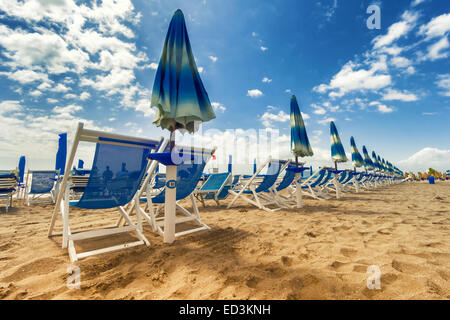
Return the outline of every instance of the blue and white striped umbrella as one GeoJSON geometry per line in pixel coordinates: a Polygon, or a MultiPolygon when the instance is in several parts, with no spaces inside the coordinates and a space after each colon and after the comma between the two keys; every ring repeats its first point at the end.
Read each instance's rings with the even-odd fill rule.
{"type": "Polygon", "coordinates": [[[357,167],[361,167],[364,165],[364,161],[361,155],[358,150],[353,136],[352,136],[350,140],[352,157],[352,163],[355,168],[357,167]]]}
{"type": "Polygon", "coordinates": [[[159,64],[156,74],[152,92],[151,106],[158,109],[153,123],[158,126],[171,131],[172,132],[177,129],[185,129],[192,133],[197,129],[194,125],[195,122],[205,122],[215,118],[215,114],[212,107],[207,93],[204,87],[199,74],[191,48],[184,17],[182,11],[178,9],[174,14],[170,23],[159,64]]]}
{"type": "Polygon", "coordinates": [[[295,157],[300,157],[313,156],[313,152],[307,135],[305,126],[295,95],[291,96],[290,109],[290,115],[291,137],[291,150],[295,157]]]}
{"type": "Polygon", "coordinates": [[[62,133],[60,134],[59,135],[58,146],[58,150],[56,155],[55,170],[60,170],[60,174],[63,175],[65,171],[66,160],[67,154],[67,133],[62,133]]]}
{"type": "Polygon", "coordinates": [[[348,160],[347,156],[346,155],[342,144],[336,127],[333,121],[331,121],[330,124],[331,147],[331,155],[332,161],[336,163],[341,162],[347,162],[348,160]]]}
{"type": "Polygon", "coordinates": [[[374,169],[374,165],[371,159],[365,146],[363,144],[363,148],[362,148],[364,156],[364,165],[365,169],[369,170],[373,170],[374,169]]]}
{"type": "Polygon", "coordinates": [[[374,166],[377,170],[381,170],[381,167],[379,163],[378,162],[377,156],[375,152],[373,150],[372,153],[372,159],[374,166]]]}

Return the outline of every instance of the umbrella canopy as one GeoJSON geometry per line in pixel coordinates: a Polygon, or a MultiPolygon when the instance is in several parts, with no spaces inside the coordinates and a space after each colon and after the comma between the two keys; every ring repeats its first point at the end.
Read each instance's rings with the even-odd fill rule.
{"type": "Polygon", "coordinates": [[[255,174],[257,170],[257,166],[256,159],[254,159],[253,168],[253,174],[255,174]]]}
{"type": "Polygon", "coordinates": [[[333,121],[331,121],[330,124],[331,147],[331,155],[332,161],[336,163],[339,162],[347,162],[349,158],[347,158],[342,144],[336,127],[333,121]]]}
{"type": "Polygon", "coordinates": [[[170,23],[159,64],[156,74],[152,92],[151,105],[158,109],[153,123],[161,128],[170,130],[172,134],[175,129],[184,129],[192,133],[196,130],[194,122],[205,122],[215,118],[215,114],[212,107],[207,93],[204,87],[199,74],[191,48],[184,17],[182,11],[178,9],[174,14],[170,23]]]}
{"type": "Polygon", "coordinates": [[[81,159],[79,159],[78,162],[78,169],[83,169],[84,165],[84,161],[81,159]]]}
{"type": "Polygon", "coordinates": [[[291,96],[290,109],[290,115],[291,137],[291,148],[292,152],[295,157],[300,157],[313,156],[313,152],[307,135],[304,123],[295,95],[291,96]]]}
{"type": "Polygon", "coordinates": [[[373,150],[372,152],[372,160],[375,168],[379,170],[381,169],[381,167],[379,163],[378,162],[376,153],[373,150]]]}
{"type": "Polygon", "coordinates": [[[60,175],[63,175],[65,170],[67,151],[67,133],[61,133],[60,135],[59,133],[58,150],[56,156],[56,161],[55,170],[60,170],[60,175]]]}
{"type": "Polygon", "coordinates": [[[365,146],[363,144],[363,148],[362,148],[364,156],[364,167],[368,170],[372,170],[374,169],[374,165],[371,159],[365,146]]]}
{"type": "Polygon", "coordinates": [[[377,156],[377,160],[380,170],[384,171],[384,167],[382,163],[381,158],[378,154],[377,156]]]}
{"type": "Polygon", "coordinates": [[[357,167],[361,167],[364,165],[364,161],[356,146],[356,145],[353,135],[350,140],[352,157],[352,163],[355,168],[357,167]]]}
{"type": "Polygon", "coordinates": [[[21,183],[23,183],[24,176],[25,170],[26,159],[25,156],[21,156],[19,160],[18,168],[19,170],[19,178],[18,182],[21,183]]]}

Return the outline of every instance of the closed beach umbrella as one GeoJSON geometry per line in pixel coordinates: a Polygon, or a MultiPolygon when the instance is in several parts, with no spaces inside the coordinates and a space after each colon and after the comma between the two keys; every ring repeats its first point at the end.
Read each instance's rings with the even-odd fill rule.
{"type": "Polygon", "coordinates": [[[298,163],[298,157],[313,156],[313,152],[307,135],[304,123],[295,95],[291,96],[290,109],[290,115],[291,137],[291,149],[293,154],[296,158],[296,163],[298,163]]]}
{"type": "Polygon", "coordinates": [[[256,159],[254,159],[253,168],[253,174],[255,174],[257,170],[257,164],[256,159]]]}
{"type": "Polygon", "coordinates": [[[378,162],[376,153],[373,150],[372,152],[372,160],[375,168],[379,170],[381,169],[381,167],[379,163],[378,162]]]}
{"type": "Polygon", "coordinates": [[[192,133],[197,129],[193,126],[195,122],[205,122],[215,118],[215,114],[212,107],[207,93],[204,87],[199,74],[191,48],[184,17],[182,11],[178,9],[174,14],[170,23],[156,75],[153,87],[151,101],[151,106],[157,107],[157,113],[155,117],[154,124],[164,129],[168,129],[171,133],[171,150],[174,145],[174,131],[177,129],[183,129],[192,133]]]}
{"type": "Polygon", "coordinates": [[[228,171],[230,173],[232,173],[232,155],[229,155],[228,171]]]}
{"type": "Polygon", "coordinates": [[[61,133],[60,135],[59,133],[58,150],[56,156],[56,161],[55,170],[60,170],[60,175],[63,175],[65,170],[67,151],[67,133],[61,133]]]}
{"type": "Polygon", "coordinates": [[[79,159],[78,162],[78,169],[83,169],[84,165],[84,161],[81,159],[79,159]]]}
{"type": "Polygon", "coordinates": [[[342,144],[336,127],[333,121],[331,121],[330,124],[331,147],[331,156],[332,160],[335,164],[335,165],[337,169],[337,163],[340,162],[347,162],[348,160],[345,153],[344,148],[342,144]]]}
{"type": "Polygon", "coordinates": [[[296,186],[297,208],[302,208],[302,196],[300,183],[301,177],[301,172],[298,166],[298,157],[302,157],[313,156],[313,152],[308,138],[305,126],[302,115],[299,108],[297,100],[295,95],[292,94],[290,104],[290,116],[291,138],[291,151],[295,157],[296,163],[295,182],[296,186]]]}
{"type": "Polygon", "coordinates": [[[371,159],[365,146],[363,144],[363,149],[362,147],[364,158],[364,165],[365,169],[369,170],[373,170],[374,169],[374,165],[371,159]]]}
{"type": "MultiPolygon", "coordinates": [[[[170,151],[175,145],[175,129],[186,130],[191,133],[197,129],[195,124],[208,121],[216,117],[206,91],[201,80],[191,48],[183,13],[178,8],[172,17],[165,40],[152,91],[151,106],[158,108],[153,124],[170,131],[170,151]]],[[[169,243],[173,242],[175,238],[176,181],[177,177],[177,167],[169,162],[166,168],[166,188],[165,199],[164,242],[169,243]]]]}
{"type": "Polygon", "coordinates": [[[361,167],[364,165],[364,161],[361,155],[358,150],[353,136],[352,136],[350,140],[352,157],[352,163],[355,168],[357,167],[361,167]]]}
{"type": "Polygon", "coordinates": [[[25,168],[26,160],[25,156],[21,156],[19,160],[18,168],[19,170],[19,178],[18,183],[23,183],[25,168]]]}

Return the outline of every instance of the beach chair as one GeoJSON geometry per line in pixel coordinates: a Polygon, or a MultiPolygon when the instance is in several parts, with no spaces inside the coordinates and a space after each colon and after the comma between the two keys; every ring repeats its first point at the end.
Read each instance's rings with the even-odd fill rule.
{"type": "Polygon", "coordinates": [[[221,173],[211,174],[205,182],[199,189],[194,192],[194,194],[201,202],[204,208],[205,204],[204,198],[207,197],[214,200],[220,206],[220,200],[219,195],[221,195],[222,191],[226,185],[230,181],[231,173],[227,172],[221,173]]]}
{"type": "MultiPolygon", "coordinates": [[[[322,168],[317,171],[304,181],[301,182],[302,194],[310,197],[317,200],[323,200],[331,198],[324,190],[325,190],[322,186],[328,183],[332,178],[332,172],[326,168],[322,168]]],[[[295,185],[290,187],[295,189],[295,185]]]]}
{"type": "Polygon", "coordinates": [[[7,214],[10,206],[12,206],[13,195],[17,192],[18,184],[18,177],[15,172],[9,172],[5,171],[7,172],[1,172],[0,175],[0,199],[5,199],[6,203],[6,207],[5,210],[7,214]]]}
{"type": "Polygon", "coordinates": [[[26,179],[25,194],[25,200],[28,207],[33,202],[39,201],[43,201],[43,196],[50,195],[50,202],[55,203],[57,194],[59,190],[59,174],[60,170],[28,170],[26,179]],[[31,175],[31,184],[29,185],[30,180],[29,176],[31,175]]]}
{"type": "Polygon", "coordinates": [[[273,160],[270,156],[256,171],[246,182],[245,180],[239,185],[229,191],[234,197],[227,207],[229,209],[233,207],[237,200],[243,200],[252,205],[269,212],[280,210],[283,206],[277,201],[276,197],[273,193],[273,187],[282,171],[284,171],[290,162],[290,160],[288,161],[273,160]],[[261,172],[267,166],[267,173],[262,175],[262,179],[259,183],[255,181],[261,172]],[[270,205],[275,206],[274,209],[269,208],[270,205]],[[271,193],[271,196],[266,195],[266,193],[271,193]]]}
{"type": "Polygon", "coordinates": [[[83,124],[79,123],[74,140],[67,167],[71,168],[80,142],[87,142],[96,143],[95,154],[92,167],[86,187],[80,199],[76,201],[70,201],[69,196],[70,190],[69,177],[70,173],[68,169],[64,174],[50,223],[48,237],[62,235],[62,247],[67,248],[72,262],[94,255],[123,249],[140,245],[150,245],[148,241],[142,232],[142,219],[139,211],[136,212],[136,225],[130,217],[130,211],[127,211],[125,206],[131,203],[136,194],[148,167],[147,155],[157,150],[162,146],[163,138],[155,140],[132,137],[104,132],[84,129],[83,124]],[[117,208],[119,216],[126,221],[126,226],[113,225],[87,229],[71,229],[69,221],[69,207],[74,207],[88,210],[117,208]],[[116,234],[133,233],[138,240],[80,253],[76,252],[74,242],[81,240],[90,240],[101,237],[110,236],[114,239],[116,234]],[[62,214],[62,232],[55,232],[55,224],[58,214],[62,214]]]}
{"type": "MultiPolygon", "coordinates": [[[[182,151],[184,156],[183,163],[177,166],[176,197],[176,210],[180,215],[176,216],[175,223],[181,231],[175,232],[175,238],[196,232],[211,229],[201,219],[199,210],[195,200],[194,191],[198,184],[202,176],[204,168],[209,160],[215,152],[215,148],[211,149],[191,147],[176,146],[173,152],[182,151]],[[183,207],[179,202],[189,196],[193,212],[191,212],[183,207]]],[[[141,208],[139,201],[135,201],[135,205],[136,211],[140,213],[148,223],[152,226],[153,230],[164,237],[164,214],[165,194],[166,186],[155,196],[151,184],[144,182],[143,186],[146,188],[145,197],[137,198],[142,202],[146,203],[144,208],[141,208]]],[[[149,169],[149,176],[153,175],[156,166],[149,169]]],[[[139,194],[144,194],[143,189],[139,194]]]]}

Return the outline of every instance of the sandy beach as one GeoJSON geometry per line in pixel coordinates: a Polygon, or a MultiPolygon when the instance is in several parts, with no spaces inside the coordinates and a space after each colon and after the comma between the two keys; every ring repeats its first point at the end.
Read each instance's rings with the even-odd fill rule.
{"type": "MultiPolygon", "coordinates": [[[[271,213],[253,208],[241,202],[237,209],[225,210],[226,200],[218,209],[211,200],[207,209],[201,209],[202,219],[213,229],[178,239],[171,245],[165,245],[146,223],[144,231],[151,244],[150,248],[143,246],[87,258],[76,263],[81,271],[81,289],[69,289],[66,285],[70,263],[67,250],[60,247],[61,237],[47,238],[47,229],[53,205],[36,205],[28,207],[15,202],[9,213],[2,206],[0,213],[0,299],[450,299],[450,182],[440,182],[435,185],[413,182],[358,193],[347,193],[339,200],[320,201],[304,198],[305,207],[301,210],[283,210],[271,213]],[[377,265],[381,271],[381,290],[369,290],[366,285],[369,265],[377,265]]],[[[71,209],[71,223],[87,226],[114,222],[117,217],[114,210],[91,212],[71,209]]],[[[77,250],[90,249],[99,244],[112,244],[114,240],[109,238],[90,243],[80,243],[77,250]]]]}

